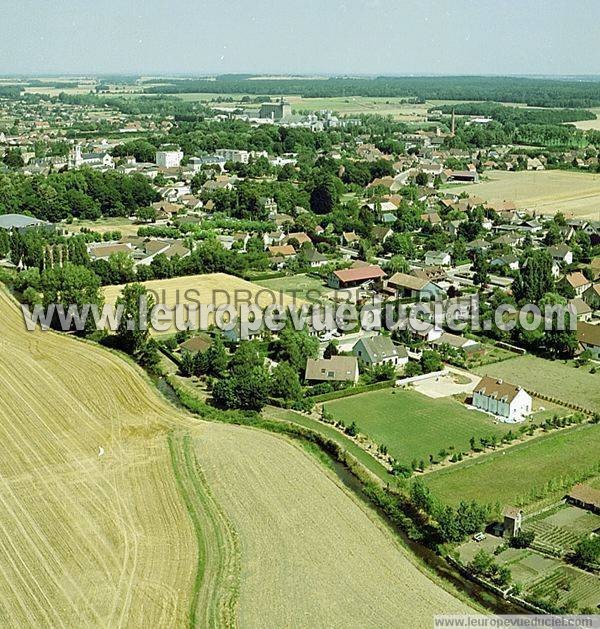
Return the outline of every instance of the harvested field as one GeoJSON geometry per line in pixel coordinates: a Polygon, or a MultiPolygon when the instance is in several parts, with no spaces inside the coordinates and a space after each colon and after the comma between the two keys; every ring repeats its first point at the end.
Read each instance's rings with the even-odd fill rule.
{"type": "Polygon", "coordinates": [[[338,480],[326,474],[312,457],[282,438],[236,426],[203,423],[171,407],[155,391],[137,367],[101,347],[48,332],[27,332],[9,296],[0,292],[0,312],[4,323],[0,357],[0,434],[3,447],[0,468],[0,617],[5,626],[224,626],[238,623],[242,626],[398,626],[398,618],[414,627],[430,627],[433,613],[466,613],[470,608],[425,576],[372,512],[346,492],[338,480]]]}
{"type": "MultiPolygon", "coordinates": [[[[241,304],[250,302],[264,308],[274,303],[286,305],[294,303],[291,297],[262,287],[238,277],[222,273],[215,273],[178,277],[169,279],[148,281],[143,283],[154,297],[157,304],[163,304],[173,308],[179,304],[189,307],[194,305],[207,305],[211,304],[216,307],[227,304],[231,304],[238,310],[241,304]]],[[[114,304],[125,285],[108,286],[103,289],[105,297],[107,303],[114,304]]],[[[161,332],[176,332],[174,313],[161,332]]],[[[207,324],[213,323],[214,319],[213,315],[207,315],[207,324]]],[[[183,316],[187,321],[187,313],[183,316]]],[[[295,304],[301,301],[297,298],[295,304]]]]}
{"type": "Polygon", "coordinates": [[[457,193],[466,192],[471,195],[479,196],[488,201],[514,201],[518,208],[534,210],[544,214],[554,214],[561,211],[567,217],[585,218],[599,220],[598,205],[600,201],[600,174],[568,171],[547,170],[542,172],[528,171],[515,172],[503,171],[486,171],[485,176],[490,180],[471,185],[451,186],[452,191],[457,193]]]}
{"type": "Polygon", "coordinates": [[[431,608],[453,613],[464,607],[447,593],[437,588],[411,563],[404,550],[397,546],[380,520],[339,485],[338,481],[315,466],[309,454],[283,439],[247,429],[215,425],[203,438],[196,441],[196,451],[210,487],[240,533],[240,546],[243,560],[240,581],[240,626],[298,626],[298,609],[303,609],[301,625],[309,627],[386,627],[399,626],[427,627],[431,625],[431,608]],[[223,466],[235,446],[238,455],[223,466]]]}
{"type": "Polygon", "coordinates": [[[167,432],[173,425],[168,407],[152,390],[135,367],[104,350],[51,333],[27,333],[15,307],[2,290],[0,297],[3,331],[0,361],[0,434],[2,449],[0,460],[0,618],[5,626],[163,626],[186,623],[197,562],[197,548],[191,523],[171,469],[167,432]]]}

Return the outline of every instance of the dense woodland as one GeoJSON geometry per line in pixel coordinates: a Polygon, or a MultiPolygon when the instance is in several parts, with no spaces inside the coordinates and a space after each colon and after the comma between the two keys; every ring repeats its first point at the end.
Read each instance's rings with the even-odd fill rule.
{"type": "Polygon", "coordinates": [[[298,94],[306,98],[356,96],[379,97],[406,97],[421,100],[471,100],[526,103],[531,106],[548,107],[585,107],[600,106],[600,82],[591,80],[586,81],[511,77],[379,77],[374,79],[360,78],[332,78],[324,80],[298,79],[281,80],[277,79],[256,81],[241,79],[237,76],[221,76],[217,80],[165,79],[164,84],[146,88],[148,93],[212,93],[269,94],[275,95],[298,94]]]}

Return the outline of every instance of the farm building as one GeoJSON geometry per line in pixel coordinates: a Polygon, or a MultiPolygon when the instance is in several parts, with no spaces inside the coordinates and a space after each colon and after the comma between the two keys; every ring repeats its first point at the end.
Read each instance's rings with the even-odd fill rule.
{"type": "Polygon", "coordinates": [[[335,271],[329,275],[328,282],[330,287],[338,289],[354,287],[362,285],[368,282],[379,282],[387,274],[377,265],[367,265],[354,268],[346,269],[335,271]]]}
{"type": "Polygon", "coordinates": [[[307,359],[305,374],[305,380],[316,382],[327,381],[348,382],[357,383],[359,376],[358,362],[356,356],[333,356],[328,359],[307,359]]]}
{"type": "Polygon", "coordinates": [[[490,377],[485,375],[475,388],[473,394],[473,406],[481,410],[498,416],[509,422],[522,422],[532,409],[532,398],[525,390],[520,387],[490,377]]]}
{"type": "Polygon", "coordinates": [[[576,484],[567,495],[566,498],[568,502],[584,509],[600,514],[600,490],[591,487],[583,484],[576,484]]]}
{"type": "Polygon", "coordinates": [[[522,516],[523,512],[519,508],[512,506],[507,506],[502,510],[503,522],[503,535],[510,538],[514,537],[520,532],[522,525],[522,516]]]}
{"type": "Polygon", "coordinates": [[[395,345],[389,336],[380,335],[376,336],[362,338],[352,347],[352,352],[358,359],[362,363],[369,366],[385,364],[402,365],[408,363],[408,353],[404,347],[395,345]]]}

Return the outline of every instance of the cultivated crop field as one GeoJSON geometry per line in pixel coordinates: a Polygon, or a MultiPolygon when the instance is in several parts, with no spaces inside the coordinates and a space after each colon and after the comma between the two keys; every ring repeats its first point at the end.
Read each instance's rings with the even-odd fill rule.
{"type": "Polygon", "coordinates": [[[488,171],[483,175],[490,180],[471,185],[451,186],[452,191],[459,193],[463,191],[490,201],[500,201],[507,200],[514,201],[518,208],[523,209],[536,210],[540,213],[551,214],[562,212],[566,216],[599,220],[598,205],[600,201],[600,174],[552,170],[538,172],[532,171],[511,172],[507,171],[488,171]]]}
{"type": "MultiPolygon", "coordinates": [[[[253,283],[234,276],[222,273],[215,273],[177,277],[169,279],[149,281],[142,283],[153,295],[157,304],[163,304],[172,308],[179,304],[187,305],[200,304],[207,305],[212,304],[216,307],[227,304],[233,305],[237,310],[242,303],[250,302],[264,308],[274,303],[286,305],[293,303],[292,298],[280,293],[268,290],[253,283]]],[[[124,284],[104,287],[103,291],[107,303],[114,304],[124,288],[124,284]]],[[[170,322],[166,324],[163,333],[176,331],[174,315],[170,322]]],[[[209,316],[208,322],[213,323],[213,317],[209,316]]],[[[301,300],[297,299],[296,304],[301,300]]]]}
{"type": "Polygon", "coordinates": [[[588,369],[574,367],[570,364],[565,364],[561,361],[552,361],[529,355],[525,355],[474,369],[480,375],[487,375],[498,378],[533,391],[594,410],[600,410],[600,374],[590,374],[588,369]]]}
{"type": "Polygon", "coordinates": [[[4,323],[0,359],[0,432],[3,446],[0,469],[0,619],[6,626],[230,626],[299,625],[307,624],[377,626],[392,625],[401,617],[415,627],[429,627],[433,613],[466,613],[469,608],[425,576],[371,511],[356,501],[333,475],[327,475],[317,461],[289,442],[270,434],[228,425],[204,423],[177,410],[160,397],[138,368],[106,349],[50,332],[26,332],[15,305],[3,291],[0,295],[0,314],[4,323]]]}
{"type": "Polygon", "coordinates": [[[433,399],[414,391],[407,390],[385,389],[339,399],[325,404],[325,408],[330,411],[335,419],[343,421],[348,425],[355,420],[360,430],[378,443],[387,445],[390,454],[407,465],[414,459],[427,461],[431,453],[436,459],[439,451],[444,448],[450,453],[470,450],[470,437],[489,437],[494,434],[499,438],[511,428],[506,424],[495,424],[490,416],[467,408],[452,398],[441,398],[433,399]]]}
{"type": "Polygon", "coordinates": [[[449,503],[456,504],[462,499],[505,504],[526,504],[541,498],[537,494],[552,480],[555,484],[554,488],[543,492],[545,497],[555,496],[559,500],[576,481],[575,477],[588,471],[599,462],[597,457],[585,455],[600,451],[600,425],[585,424],[571,429],[549,433],[503,450],[482,456],[424,475],[423,480],[437,496],[449,503]]]}

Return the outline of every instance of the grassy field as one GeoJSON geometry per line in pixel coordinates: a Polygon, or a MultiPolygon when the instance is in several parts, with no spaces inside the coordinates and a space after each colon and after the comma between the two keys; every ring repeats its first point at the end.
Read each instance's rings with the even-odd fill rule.
{"type": "Polygon", "coordinates": [[[289,295],[296,299],[300,299],[310,302],[316,302],[322,299],[323,295],[331,290],[320,279],[304,274],[300,274],[292,276],[262,280],[255,282],[260,286],[264,287],[276,293],[276,299],[279,300],[279,295],[282,293],[289,295]]]}
{"type": "Polygon", "coordinates": [[[3,625],[12,626],[280,626],[392,626],[400,616],[416,627],[429,627],[433,613],[467,613],[469,608],[422,573],[380,520],[300,447],[268,433],[222,424],[207,424],[180,412],[160,398],[139,369],[108,350],[49,332],[26,332],[16,307],[4,292],[0,296],[3,330],[0,363],[0,433],[4,447],[0,465],[0,595],[3,625]]]}
{"type": "Polygon", "coordinates": [[[529,355],[525,355],[474,369],[477,374],[496,377],[542,394],[554,397],[563,401],[579,404],[591,410],[600,410],[600,374],[590,374],[588,369],[574,367],[570,364],[565,364],[560,361],[552,361],[529,355]]]}
{"type": "Polygon", "coordinates": [[[445,448],[449,453],[470,450],[469,439],[474,435],[476,439],[493,435],[500,437],[511,428],[505,424],[494,424],[490,416],[467,408],[452,398],[433,399],[414,391],[403,391],[395,389],[385,389],[333,401],[325,404],[325,408],[331,412],[335,419],[344,421],[347,425],[356,420],[359,429],[380,444],[386,444],[391,455],[408,465],[414,459],[427,461],[431,453],[436,459],[439,451],[445,448]]]}
{"type": "Polygon", "coordinates": [[[553,214],[560,211],[566,216],[598,220],[600,216],[598,206],[600,198],[600,174],[552,170],[538,172],[528,171],[515,172],[501,171],[488,171],[483,175],[490,180],[471,185],[451,186],[451,190],[459,193],[463,191],[490,201],[510,200],[515,202],[518,208],[534,210],[544,214],[553,214]]]}
{"type": "Polygon", "coordinates": [[[72,224],[65,225],[65,229],[72,233],[80,233],[82,226],[96,232],[103,234],[107,232],[117,231],[121,232],[122,236],[136,236],[140,225],[134,223],[126,218],[103,218],[96,221],[84,220],[74,220],[72,224]]]}
{"type": "Polygon", "coordinates": [[[457,503],[462,499],[505,504],[526,504],[537,499],[534,493],[541,491],[551,480],[556,483],[555,489],[544,493],[548,496],[555,495],[558,500],[566,491],[561,484],[569,485],[574,477],[590,470],[592,466],[598,464],[597,456],[585,456],[600,451],[600,425],[586,424],[572,429],[550,433],[503,450],[463,462],[423,476],[424,481],[437,496],[450,503],[457,503]]]}
{"type": "MultiPolygon", "coordinates": [[[[292,303],[292,299],[284,295],[272,294],[267,291],[261,291],[261,286],[234,276],[222,273],[176,277],[170,279],[149,281],[142,283],[153,295],[157,304],[164,304],[172,308],[179,304],[189,306],[196,304],[207,305],[212,304],[216,307],[227,304],[238,307],[249,300],[264,308],[274,303],[286,305],[292,303]]],[[[124,288],[124,285],[114,285],[103,288],[106,303],[114,304],[124,288]]],[[[164,330],[156,330],[157,333],[171,333],[175,331],[175,313],[166,324],[164,330]]],[[[208,315],[207,322],[212,323],[214,318],[208,315]]]]}

